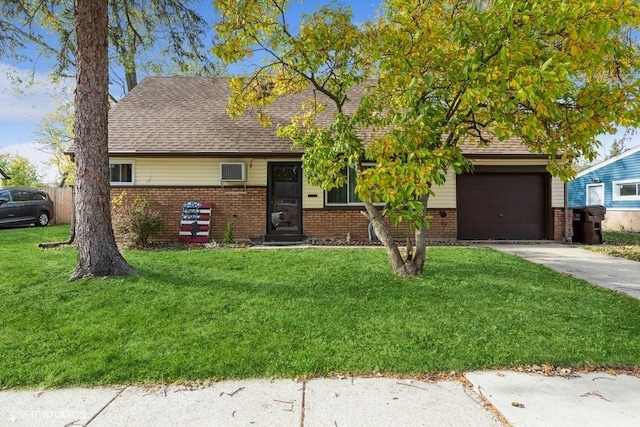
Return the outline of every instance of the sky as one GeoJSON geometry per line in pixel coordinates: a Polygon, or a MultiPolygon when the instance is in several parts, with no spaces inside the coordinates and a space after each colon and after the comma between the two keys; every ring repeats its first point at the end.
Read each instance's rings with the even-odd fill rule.
{"type": "MultiPolygon", "coordinates": [[[[56,109],[56,100],[72,99],[73,81],[68,80],[55,87],[50,81],[48,75],[52,67],[53,62],[37,55],[33,50],[29,54],[38,60],[32,63],[17,63],[5,58],[0,58],[0,153],[17,154],[28,158],[38,170],[45,183],[55,183],[59,176],[54,168],[47,164],[50,155],[40,150],[35,141],[44,117],[56,109]],[[27,81],[33,71],[33,84],[28,87],[20,86],[20,91],[16,91],[16,86],[12,83],[16,77],[23,81],[27,81]]],[[[382,0],[341,0],[342,4],[351,6],[356,23],[375,17],[382,0]]],[[[311,12],[328,1],[326,0],[293,0],[293,10],[298,13],[303,12],[311,12]]],[[[213,10],[211,0],[201,0],[199,8],[205,19],[212,20],[213,10]]],[[[600,150],[602,157],[606,154],[612,141],[620,135],[600,137],[604,145],[600,150]]],[[[631,141],[626,143],[627,149],[640,144],[640,135],[635,135],[631,141]]]]}
{"type": "Polygon", "coordinates": [[[55,95],[46,71],[36,72],[33,76],[33,84],[18,92],[12,82],[17,77],[24,81],[31,80],[31,72],[28,64],[9,64],[0,62],[0,153],[25,156],[35,166],[45,182],[54,182],[57,178],[57,172],[48,162],[50,155],[40,150],[34,142],[41,124],[48,113],[55,111],[55,97],[71,97],[71,90],[55,95]]]}

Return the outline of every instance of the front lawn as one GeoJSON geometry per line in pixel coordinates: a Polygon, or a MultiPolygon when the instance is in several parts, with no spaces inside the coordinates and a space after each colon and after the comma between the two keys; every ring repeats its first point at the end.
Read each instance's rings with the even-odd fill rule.
{"type": "Polygon", "coordinates": [[[482,248],[430,247],[426,272],[422,279],[398,280],[392,276],[384,250],[376,248],[254,250],[250,249],[217,249],[125,251],[125,258],[140,272],[136,276],[67,282],[77,258],[73,248],[41,250],[36,246],[41,241],[66,240],[68,227],[55,227],[0,230],[0,257],[2,276],[0,287],[0,388],[167,382],[256,377],[297,377],[376,373],[411,375],[546,363],[573,367],[596,366],[621,367],[640,366],[640,301],[575,280],[513,256],[482,248]]]}
{"type": "Polygon", "coordinates": [[[640,233],[617,232],[609,231],[603,231],[603,245],[586,245],[585,248],[595,252],[598,252],[635,261],[640,261],[640,233]]]}

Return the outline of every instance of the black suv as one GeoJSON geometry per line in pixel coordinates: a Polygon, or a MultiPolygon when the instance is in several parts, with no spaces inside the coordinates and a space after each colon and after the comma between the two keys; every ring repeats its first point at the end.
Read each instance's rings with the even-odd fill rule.
{"type": "Polygon", "coordinates": [[[49,224],[54,214],[54,207],[53,202],[47,193],[41,190],[26,188],[0,188],[0,226],[34,224],[37,226],[45,226],[49,224]]]}

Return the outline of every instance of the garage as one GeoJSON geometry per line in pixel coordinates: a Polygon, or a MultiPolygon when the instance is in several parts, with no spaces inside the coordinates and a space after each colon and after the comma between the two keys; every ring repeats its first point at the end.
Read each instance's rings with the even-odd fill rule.
{"type": "Polygon", "coordinates": [[[529,173],[484,173],[464,174],[457,177],[457,196],[458,240],[540,240],[545,238],[545,214],[548,174],[535,172],[529,173]]]}

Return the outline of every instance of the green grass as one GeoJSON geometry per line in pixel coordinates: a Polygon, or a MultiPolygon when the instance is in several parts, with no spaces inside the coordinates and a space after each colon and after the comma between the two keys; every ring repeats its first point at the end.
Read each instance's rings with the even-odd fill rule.
{"type": "Polygon", "coordinates": [[[603,231],[603,240],[605,244],[612,245],[631,245],[640,246],[640,233],[618,232],[607,231],[603,231]]]}
{"type": "Polygon", "coordinates": [[[2,276],[0,287],[0,388],[167,382],[256,377],[304,377],[336,374],[365,374],[376,373],[408,375],[548,363],[554,365],[623,367],[640,366],[640,301],[575,280],[512,256],[483,248],[430,247],[427,267],[423,279],[397,280],[392,275],[383,249],[298,249],[276,250],[224,249],[125,251],[124,256],[140,273],[131,277],[67,282],[77,258],[74,248],[42,250],[37,247],[38,242],[67,239],[67,227],[0,230],[0,257],[2,276]]]}
{"type": "Polygon", "coordinates": [[[607,231],[603,231],[603,245],[591,246],[583,246],[589,250],[635,261],[640,261],[640,233],[619,232],[607,231]]]}

